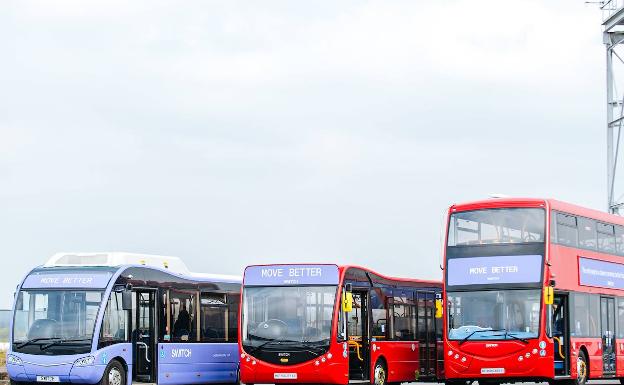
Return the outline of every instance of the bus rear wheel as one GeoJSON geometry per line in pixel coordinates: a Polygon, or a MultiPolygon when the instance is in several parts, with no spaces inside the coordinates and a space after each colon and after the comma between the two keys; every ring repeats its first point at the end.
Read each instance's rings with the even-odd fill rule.
{"type": "Polygon", "coordinates": [[[378,360],[375,365],[374,372],[374,385],[387,385],[387,370],[385,365],[383,361],[378,360]]]}
{"type": "Polygon", "coordinates": [[[126,373],[123,367],[120,362],[116,360],[112,360],[107,367],[100,382],[100,385],[126,385],[126,373]]]}

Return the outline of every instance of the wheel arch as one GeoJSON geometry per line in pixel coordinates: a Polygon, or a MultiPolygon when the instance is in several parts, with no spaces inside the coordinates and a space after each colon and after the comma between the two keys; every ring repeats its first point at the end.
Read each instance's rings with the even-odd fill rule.
{"type": "Polygon", "coordinates": [[[118,362],[122,367],[125,373],[125,377],[126,383],[132,383],[130,382],[129,382],[132,376],[132,375],[129,371],[129,367],[127,362],[123,357],[119,356],[116,356],[112,358],[111,359],[107,365],[102,375],[102,379],[100,380],[100,384],[109,367],[113,362],[118,362]]]}

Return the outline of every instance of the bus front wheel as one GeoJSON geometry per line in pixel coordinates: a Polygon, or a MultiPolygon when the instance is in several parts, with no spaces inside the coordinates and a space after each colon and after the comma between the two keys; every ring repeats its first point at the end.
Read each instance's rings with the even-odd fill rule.
{"type": "Polygon", "coordinates": [[[577,380],[573,381],[574,385],[583,385],[587,382],[588,376],[588,372],[589,366],[588,368],[587,358],[583,350],[581,350],[578,355],[577,362],[577,374],[576,379],[577,380]]]}
{"type": "Polygon", "coordinates": [[[121,363],[116,360],[112,360],[107,367],[101,380],[100,385],[126,385],[126,373],[121,363]]]}
{"type": "Polygon", "coordinates": [[[379,360],[378,360],[375,365],[374,372],[374,385],[387,385],[387,370],[385,365],[383,361],[379,360]]]}

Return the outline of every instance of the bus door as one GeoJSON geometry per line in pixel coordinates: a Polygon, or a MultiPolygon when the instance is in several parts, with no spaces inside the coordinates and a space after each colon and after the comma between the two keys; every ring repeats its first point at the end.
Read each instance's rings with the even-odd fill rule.
{"type": "Polygon", "coordinates": [[[570,335],[569,330],[569,305],[568,294],[556,293],[554,297],[552,308],[552,327],[552,334],[554,342],[554,370],[555,376],[565,376],[569,375],[569,339],[570,335]]]}
{"type": "Polygon", "coordinates": [[[353,303],[352,310],[347,313],[347,342],[349,346],[349,380],[368,380],[369,374],[369,343],[368,306],[368,290],[360,290],[354,289],[352,293],[353,297],[353,303]]]}
{"type": "Polygon", "coordinates": [[[417,291],[416,295],[417,297],[417,339],[419,343],[419,360],[420,376],[436,376],[437,354],[436,327],[435,310],[435,292],[431,291],[417,291]]]}
{"type": "Polygon", "coordinates": [[[601,307],[600,305],[601,323],[602,349],[603,363],[603,374],[607,375],[611,374],[615,374],[616,353],[615,346],[615,302],[614,298],[605,297],[601,297],[601,307]]]}
{"type": "Polygon", "coordinates": [[[146,382],[153,383],[156,379],[156,340],[155,309],[156,291],[142,290],[139,289],[134,291],[133,302],[133,313],[132,317],[133,325],[132,339],[133,349],[133,380],[137,382],[146,382]]]}

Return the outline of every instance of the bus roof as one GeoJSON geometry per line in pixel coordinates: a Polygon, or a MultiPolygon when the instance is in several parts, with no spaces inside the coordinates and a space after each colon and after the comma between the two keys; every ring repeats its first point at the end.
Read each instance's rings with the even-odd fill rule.
{"type": "Polygon", "coordinates": [[[600,221],[624,226],[624,217],[589,208],[584,207],[550,198],[532,198],[511,197],[507,198],[498,198],[475,201],[451,205],[449,209],[451,213],[455,211],[466,211],[493,208],[518,207],[546,207],[550,209],[595,219],[600,221]]]}
{"type": "Polygon", "coordinates": [[[183,261],[179,257],[144,254],[121,252],[95,252],[87,253],[83,252],[75,253],[60,252],[53,255],[38,271],[42,271],[56,269],[80,269],[117,268],[133,266],[150,268],[160,270],[172,274],[200,281],[216,281],[238,283],[242,283],[241,276],[217,274],[191,272],[183,261]]]}
{"type": "Polygon", "coordinates": [[[71,267],[94,266],[103,266],[118,267],[124,265],[143,265],[155,267],[163,267],[173,272],[190,276],[190,272],[185,263],[179,257],[122,252],[61,252],[53,255],[44,265],[44,267],[71,267]]]}

